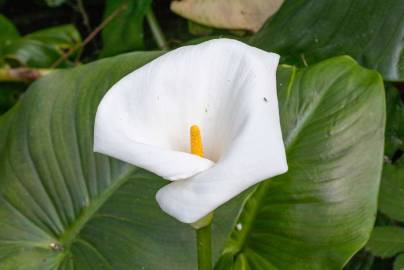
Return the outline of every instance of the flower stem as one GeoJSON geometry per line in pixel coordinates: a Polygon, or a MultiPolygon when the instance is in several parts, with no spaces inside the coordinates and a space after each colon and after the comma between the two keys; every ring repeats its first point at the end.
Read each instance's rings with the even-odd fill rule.
{"type": "Polygon", "coordinates": [[[197,244],[198,264],[198,270],[212,270],[211,246],[211,223],[208,224],[208,225],[196,230],[197,240],[197,244]]]}
{"type": "Polygon", "coordinates": [[[161,29],[153,12],[152,8],[150,8],[146,14],[147,21],[152,32],[154,38],[159,48],[163,50],[168,50],[169,48],[168,43],[161,29]]]}

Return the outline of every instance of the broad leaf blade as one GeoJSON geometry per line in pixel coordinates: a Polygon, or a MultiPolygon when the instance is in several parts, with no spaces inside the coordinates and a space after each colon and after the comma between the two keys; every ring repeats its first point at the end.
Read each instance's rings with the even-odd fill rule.
{"type": "Polygon", "coordinates": [[[381,183],[379,198],[379,210],[391,218],[400,221],[404,222],[404,161],[404,156],[395,164],[385,164],[383,172],[383,179],[381,183]]]}
{"type": "Polygon", "coordinates": [[[345,0],[334,1],[300,0],[291,0],[285,2],[281,8],[264,26],[251,41],[254,45],[269,51],[279,52],[284,57],[286,62],[303,65],[304,63],[312,64],[333,56],[348,54],[353,57],[360,63],[368,67],[378,70],[386,80],[399,81],[404,81],[404,52],[403,48],[404,32],[404,2],[400,0],[361,0],[357,1],[345,0]]]}
{"type": "Polygon", "coordinates": [[[362,68],[348,57],[337,57],[302,70],[291,67],[283,67],[278,70],[278,93],[283,133],[286,145],[289,169],[288,173],[262,183],[256,189],[246,202],[238,220],[239,225],[234,230],[225,248],[223,256],[216,269],[253,269],[288,270],[304,269],[317,270],[332,270],[341,269],[351,256],[365,244],[373,226],[377,205],[377,194],[382,166],[385,116],[385,104],[382,80],[377,73],[362,68]]]}
{"type": "Polygon", "coordinates": [[[368,248],[373,255],[380,257],[391,257],[399,253],[404,252],[404,229],[400,227],[390,226],[386,226],[384,227],[376,227],[373,231],[370,239],[367,245],[367,250],[368,248]]]}

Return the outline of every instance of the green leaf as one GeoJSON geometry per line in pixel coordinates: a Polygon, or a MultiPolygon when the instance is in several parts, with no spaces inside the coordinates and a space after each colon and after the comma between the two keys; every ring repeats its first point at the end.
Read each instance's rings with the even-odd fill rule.
{"type": "Polygon", "coordinates": [[[77,47],[81,42],[80,34],[76,28],[72,25],[63,25],[49,28],[34,32],[19,39],[14,40],[7,45],[4,49],[4,57],[11,65],[16,66],[41,67],[49,67],[65,53],[71,49],[77,47]]]}
{"type": "Polygon", "coordinates": [[[386,257],[391,257],[399,253],[404,252],[404,228],[397,227],[393,226],[388,226],[384,227],[375,227],[373,231],[370,239],[367,244],[367,248],[370,252],[376,256],[385,258],[386,257]]]}
{"type": "Polygon", "coordinates": [[[70,24],[66,24],[68,25],[63,25],[44,29],[33,32],[25,36],[25,38],[42,42],[48,44],[52,45],[56,50],[68,50],[76,46],[80,45],[81,41],[81,37],[80,34],[74,25],[70,24]]]}
{"type": "Polygon", "coordinates": [[[381,184],[379,198],[379,210],[391,218],[400,221],[404,222],[404,160],[404,156],[395,164],[385,164],[383,172],[383,178],[381,184]]]}
{"type": "Polygon", "coordinates": [[[366,242],[370,234],[376,216],[378,187],[382,168],[385,115],[385,102],[382,79],[376,72],[364,69],[348,57],[337,57],[303,69],[297,69],[293,67],[283,67],[278,70],[278,93],[281,121],[286,149],[289,169],[288,173],[259,184],[244,205],[238,220],[238,225],[233,231],[216,269],[246,269],[291,270],[301,269],[320,270],[337,270],[342,268],[352,255],[358,251],[366,242]]]}
{"type": "Polygon", "coordinates": [[[404,52],[403,48],[404,32],[404,0],[359,0],[353,1],[349,0],[329,1],[307,0],[291,0],[285,2],[279,11],[271,18],[267,22],[252,40],[253,44],[268,51],[273,51],[283,55],[286,63],[301,64],[305,63],[312,64],[333,56],[347,54],[353,57],[364,66],[378,70],[386,80],[397,81],[404,81],[404,52]]]}
{"type": "Polygon", "coordinates": [[[19,38],[19,33],[14,24],[10,21],[4,16],[0,14],[0,28],[1,32],[0,39],[0,57],[2,54],[2,49],[6,44],[12,40],[19,38]]]}
{"type": "MultiPolygon", "coordinates": [[[[167,182],[152,174],[100,154],[93,153],[93,125],[97,106],[105,92],[120,78],[161,54],[154,52],[129,54],[103,60],[69,70],[55,72],[32,84],[19,103],[10,111],[0,118],[0,208],[0,270],[101,269],[138,269],[179,270],[196,268],[195,234],[191,226],[180,223],[162,212],[156,202],[154,196],[158,189],[167,182]]],[[[213,227],[216,258],[240,206],[237,199],[216,212],[213,227]]]]}
{"type": "Polygon", "coordinates": [[[404,105],[400,99],[399,92],[394,88],[387,88],[386,91],[387,118],[386,125],[386,132],[385,151],[386,155],[391,156],[399,149],[404,151],[404,105]]]}
{"type": "Polygon", "coordinates": [[[404,270],[404,254],[399,254],[401,255],[397,256],[394,262],[394,266],[393,264],[394,270],[404,270]]]}
{"type": "Polygon", "coordinates": [[[143,49],[144,48],[143,37],[143,24],[146,13],[151,5],[152,0],[138,0],[134,1],[122,0],[107,0],[106,7],[104,14],[104,20],[117,11],[122,11],[113,18],[111,22],[105,27],[102,33],[103,48],[100,57],[104,57],[116,55],[120,53],[143,49]]]}

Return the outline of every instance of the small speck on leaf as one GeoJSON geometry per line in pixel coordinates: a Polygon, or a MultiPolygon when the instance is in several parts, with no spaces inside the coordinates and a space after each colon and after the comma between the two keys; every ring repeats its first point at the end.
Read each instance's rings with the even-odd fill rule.
{"type": "Polygon", "coordinates": [[[239,223],[236,225],[236,229],[239,231],[243,230],[242,229],[242,225],[243,224],[239,223]]]}
{"type": "Polygon", "coordinates": [[[54,243],[50,243],[49,246],[51,250],[56,251],[61,251],[63,250],[63,246],[62,246],[58,243],[52,242],[54,243]]]}

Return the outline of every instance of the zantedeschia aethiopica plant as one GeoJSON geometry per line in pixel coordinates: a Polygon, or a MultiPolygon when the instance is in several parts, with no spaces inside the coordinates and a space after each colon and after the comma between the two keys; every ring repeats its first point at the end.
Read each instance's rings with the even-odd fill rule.
{"type": "Polygon", "coordinates": [[[150,171],[172,182],[159,190],[156,197],[161,208],[167,213],[183,222],[193,223],[211,212],[216,208],[256,183],[287,171],[287,165],[279,118],[276,84],[276,72],[279,56],[247,45],[235,40],[223,39],[215,39],[198,45],[181,47],[166,54],[128,75],[115,84],[104,97],[98,108],[95,125],[94,150],[127,162],[150,171]],[[198,126],[201,132],[204,156],[193,155],[190,151],[190,137],[189,128],[194,125],[198,126]]]}

